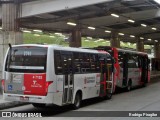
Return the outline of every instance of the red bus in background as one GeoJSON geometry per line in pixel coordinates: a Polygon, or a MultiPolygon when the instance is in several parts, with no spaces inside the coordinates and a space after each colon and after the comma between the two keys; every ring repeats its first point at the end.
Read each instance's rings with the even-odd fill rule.
{"type": "Polygon", "coordinates": [[[115,68],[114,73],[114,92],[116,87],[122,88],[126,88],[127,92],[128,91],[132,90],[130,89],[137,86],[146,86],[146,85],[150,80],[150,70],[149,66],[150,62],[147,54],[146,53],[133,51],[120,49],[112,47],[106,46],[98,46],[100,47],[96,47],[93,49],[102,50],[109,52],[114,59],[115,59],[114,68],[115,68]]]}

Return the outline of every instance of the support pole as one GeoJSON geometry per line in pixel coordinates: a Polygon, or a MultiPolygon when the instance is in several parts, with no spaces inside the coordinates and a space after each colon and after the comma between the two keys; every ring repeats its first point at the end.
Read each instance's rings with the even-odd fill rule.
{"type": "Polygon", "coordinates": [[[72,33],[71,39],[69,43],[69,46],[72,47],[81,47],[81,31],[77,29],[78,30],[73,30],[72,33]]]}

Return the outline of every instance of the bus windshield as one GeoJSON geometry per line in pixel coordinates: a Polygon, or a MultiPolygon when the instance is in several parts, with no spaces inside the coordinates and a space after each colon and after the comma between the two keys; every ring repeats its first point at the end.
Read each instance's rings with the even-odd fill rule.
{"type": "Polygon", "coordinates": [[[42,73],[46,72],[46,68],[47,54],[47,48],[39,47],[33,47],[35,46],[31,47],[24,46],[22,47],[14,47],[10,48],[9,52],[8,52],[5,68],[6,71],[10,72],[14,72],[31,73],[42,73]]]}

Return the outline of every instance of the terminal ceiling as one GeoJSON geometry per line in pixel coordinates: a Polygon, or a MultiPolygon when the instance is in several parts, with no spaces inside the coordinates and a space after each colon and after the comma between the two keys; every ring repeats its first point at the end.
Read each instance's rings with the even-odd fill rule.
{"type": "MultiPolygon", "coordinates": [[[[24,28],[35,29],[40,29],[44,31],[45,32],[56,32],[69,33],[73,30],[76,29],[80,29],[82,33],[82,36],[86,36],[98,38],[110,39],[111,35],[111,33],[104,32],[107,31],[105,30],[113,32],[124,33],[124,36],[120,36],[121,40],[122,41],[135,43],[137,39],[133,37],[144,38],[145,44],[153,44],[157,41],[160,41],[160,5],[158,4],[153,0],[106,0],[106,2],[99,3],[95,4],[91,4],[86,6],[77,7],[70,9],[71,8],[67,8],[64,10],[60,10],[46,13],[38,14],[31,16],[22,17],[20,20],[20,26],[24,28]],[[74,26],[67,25],[67,22],[72,22],[77,24],[78,25],[74,26]],[[90,26],[95,28],[95,30],[88,29],[89,25],[90,26]],[[115,17],[110,14],[114,14],[113,13],[120,16],[119,17],[115,17]],[[130,20],[128,19],[136,21],[134,23],[130,22],[127,21],[130,20]],[[143,26],[146,25],[148,26],[143,26]]],[[[31,4],[32,6],[32,2],[37,2],[37,4],[39,4],[44,0],[38,0],[34,1],[26,0],[24,1],[29,3],[21,3],[24,4],[31,4]]],[[[71,0],[67,0],[68,2],[71,0]]],[[[44,6],[44,8],[46,7],[48,6],[44,6]]],[[[48,1],[50,0],[45,0],[48,1]]],[[[55,6],[54,4],[53,7],[55,6]]]]}

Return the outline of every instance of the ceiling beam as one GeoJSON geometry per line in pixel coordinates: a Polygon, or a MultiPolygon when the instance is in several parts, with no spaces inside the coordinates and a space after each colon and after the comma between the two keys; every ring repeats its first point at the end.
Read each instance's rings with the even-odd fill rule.
{"type": "Polygon", "coordinates": [[[149,33],[152,33],[150,34],[160,32],[159,27],[160,29],[160,24],[154,24],[150,26],[144,27],[139,24],[139,26],[137,27],[132,27],[124,29],[120,29],[121,32],[128,34],[141,35],[143,36],[149,33]],[[157,28],[157,30],[152,30],[152,26],[153,27],[157,28]]]}
{"type": "Polygon", "coordinates": [[[47,13],[55,12],[59,11],[72,9],[75,8],[82,7],[95,4],[109,2],[114,0],[86,0],[88,1],[84,0],[39,0],[37,1],[30,2],[24,3],[22,5],[22,17],[27,17],[31,16],[36,15],[47,13]]]}
{"type": "Polygon", "coordinates": [[[144,35],[145,38],[156,39],[160,38],[160,33],[154,33],[150,34],[144,35]]]}
{"type": "Polygon", "coordinates": [[[129,18],[134,20],[137,21],[149,19],[151,19],[155,18],[160,17],[160,9],[154,9],[150,10],[146,10],[137,12],[133,12],[119,15],[121,16],[121,17],[117,19],[113,18],[115,17],[109,16],[98,17],[86,19],[81,20],[82,23],[87,24],[93,23],[96,26],[109,26],[117,24],[121,24],[128,23],[128,21],[127,21],[129,18]],[[102,22],[97,22],[97,21],[101,21],[102,22]]]}

